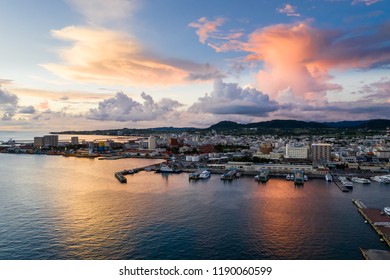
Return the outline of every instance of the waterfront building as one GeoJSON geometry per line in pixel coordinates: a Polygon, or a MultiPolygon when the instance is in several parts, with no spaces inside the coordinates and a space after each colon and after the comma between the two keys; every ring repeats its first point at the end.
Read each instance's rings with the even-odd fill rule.
{"type": "Polygon", "coordinates": [[[325,161],[329,161],[331,158],[331,146],[330,144],[322,143],[311,144],[311,154],[313,162],[325,161]]]}
{"type": "Polygon", "coordinates": [[[157,141],[156,136],[152,135],[148,137],[148,148],[149,150],[153,150],[157,148],[157,141]]]}
{"type": "Polygon", "coordinates": [[[40,147],[44,146],[44,141],[43,137],[34,137],[34,147],[40,147]]]}
{"type": "Polygon", "coordinates": [[[43,144],[44,146],[48,146],[57,147],[58,145],[58,135],[47,135],[43,136],[43,144]]]}
{"type": "Polygon", "coordinates": [[[79,144],[79,140],[77,136],[73,136],[72,138],[71,136],[71,145],[78,145],[79,144]]]}
{"type": "Polygon", "coordinates": [[[307,159],[309,155],[309,147],[305,146],[296,146],[288,144],[286,144],[286,152],[285,156],[286,158],[297,159],[307,159]]]}

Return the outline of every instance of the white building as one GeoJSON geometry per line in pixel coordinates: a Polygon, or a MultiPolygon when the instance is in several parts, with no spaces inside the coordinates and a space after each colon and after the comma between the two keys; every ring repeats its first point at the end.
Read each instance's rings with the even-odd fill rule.
{"type": "Polygon", "coordinates": [[[156,136],[152,135],[150,137],[149,135],[148,142],[148,149],[151,150],[156,149],[157,147],[157,141],[156,136]]]}
{"type": "Polygon", "coordinates": [[[285,156],[286,158],[299,159],[307,159],[309,155],[309,147],[305,146],[295,146],[288,144],[286,144],[286,151],[285,156]]]}

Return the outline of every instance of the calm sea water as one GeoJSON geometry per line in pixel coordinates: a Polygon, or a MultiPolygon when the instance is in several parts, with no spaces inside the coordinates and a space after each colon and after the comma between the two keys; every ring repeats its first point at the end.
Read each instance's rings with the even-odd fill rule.
{"type": "Polygon", "coordinates": [[[151,160],[131,159],[108,161],[50,156],[0,154],[0,259],[362,259],[359,248],[388,249],[379,239],[377,235],[358,213],[350,200],[357,197],[372,207],[383,207],[390,204],[390,186],[373,183],[369,186],[357,185],[352,193],[342,193],[335,185],[324,180],[310,180],[302,187],[294,187],[292,183],[281,179],[272,179],[265,184],[259,184],[250,177],[244,177],[226,184],[216,174],[206,181],[188,182],[188,174],[165,175],[143,172],[128,176],[128,184],[119,184],[113,175],[115,171],[152,164],[151,160]]]}

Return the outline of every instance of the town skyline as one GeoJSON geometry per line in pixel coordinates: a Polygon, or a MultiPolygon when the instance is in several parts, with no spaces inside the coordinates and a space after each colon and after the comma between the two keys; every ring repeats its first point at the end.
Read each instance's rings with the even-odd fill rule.
{"type": "Polygon", "coordinates": [[[206,127],[224,120],[246,123],[283,119],[324,122],[349,120],[390,119],[390,81],[387,74],[390,58],[387,32],[389,27],[388,10],[382,0],[266,1],[234,1],[227,3],[223,1],[146,1],[130,0],[100,1],[28,1],[20,0],[3,6],[0,16],[0,33],[5,40],[0,49],[0,130],[6,130],[67,130],[104,129],[115,127],[145,128],[166,126],[185,127],[206,127]]]}

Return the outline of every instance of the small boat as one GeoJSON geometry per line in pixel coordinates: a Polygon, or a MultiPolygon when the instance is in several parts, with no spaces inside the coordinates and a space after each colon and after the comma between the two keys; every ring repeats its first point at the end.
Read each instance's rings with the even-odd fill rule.
{"type": "Polygon", "coordinates": [[[210,177],[211,173],[211,172],[207,170],[203,170],[199,175],[199,178],[204,179],[206,179],[210,177]]]}
{"type": "Polygon", "coordinates": [[[356,177],[352,177],[352,179],[351,180],[356,183],[366,184],[370,184],[371,183],[369,179],[362,178],[356,177]]]}
{"type": "Polygon", "coordinates": [[[308,181],[308,176],[306,175],[304,175],[304,181],[308,181]]]}
{"type": "Polygon", "coordinates": [[[287,174],[286,176],[286,180],[291,180],[291,178],[290,174],[287,174]]]}
{"type": "Polygon", "coordinates": [[[325,180],[329,182],[332,182],[333,180],[332,175],[330,173],[326,173],[328,174],[325,174],[325,180]]]}
{"type": "Polygon", "coordinates": [[[384,207],[383,211],[386,215],[390,216],[390,207],[384,207]]]}
{"type": "Polygon", "coordinates": [[[180,173],[181,171],[181,170],[176,168],[172,165],[170,165],[162,164],[160,167],[159,172],[164,173],[180,173]]]}
{"type": "Polygon", "coordinates": [[[341,177],[340,175],[339,179],[343,186],[347,188],[348,189],[353,189],[353,183],[346,178],[347,177],[341,177]]]}
{"type": "Polygon", "coordinates": [[[386,177],[382,176],[373,176],[375,177],[371,177],[370,179],[377,182],[381,183],[388,184],[390,183],[390,179],[386,177]]]}

